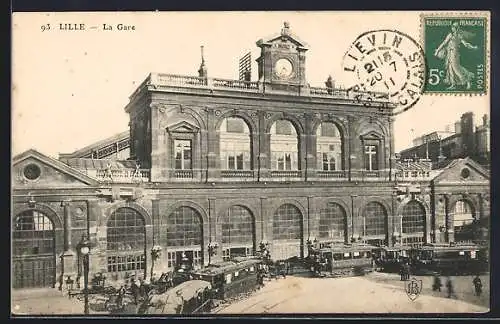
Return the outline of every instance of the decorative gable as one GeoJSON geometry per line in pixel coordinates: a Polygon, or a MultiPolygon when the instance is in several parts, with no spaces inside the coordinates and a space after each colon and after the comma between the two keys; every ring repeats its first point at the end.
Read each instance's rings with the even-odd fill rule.
{"type": "Polygon", "coordinates": [[[369,132],[364,134],[360,136],[360,139],[365,140],[381,140],[383,137],[383,135],[375,131],[371,131],[369,132]]]}
{"type": "Polygon", "coordinates": [[[196,133],[199,131],[199,127],[196,126],[189,123],[185,121],[182,121],[167,127],[167,131],[170,133],[196,133]]]}
{"type": "Polygon", "coordinates": [[[460,183],[466,184],[469,183],[483,183],[487,184],[490,180],[489,172],[476,162],[469,158],[455,160],[451,163],[440,172],[433,181],[437,184],[460,183]]]}
{"type": "Polygon", "coordinates": [[[34,150],[29,150],[15,157],[14,156],[12,171],[12,184],[15,189],[33,188],[74,187],[83,187],[87,186],[98,185],[98,182],[79,171],[70,167],[64,163],[44,155],[34,150]]]}

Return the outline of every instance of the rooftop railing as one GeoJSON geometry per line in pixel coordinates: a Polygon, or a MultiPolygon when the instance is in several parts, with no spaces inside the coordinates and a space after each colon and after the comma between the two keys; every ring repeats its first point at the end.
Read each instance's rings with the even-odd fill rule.
{"type": "MultiPolygon", "coordinates": [[[[265,93],[265,88],[255,81],[246,81],[217,78],[206,78],[194,76],[187,76],[174,74],[158,73],[152,73],[140,87],[144,85],[151,85],[156,88],[169,87],[232,91],[256,93],[265,93]]],[[[306,90],[297,93],[298,96],[351,100],[355,102],[364,103],[370,103],[370,106],[378,106],[374,103],[392,104],[387,93],[370,91],[360,91],[351,89],[312,87],[304,87],[306,90]]],[[[138,92],[136,90],[132,96],[138,92]]]]}

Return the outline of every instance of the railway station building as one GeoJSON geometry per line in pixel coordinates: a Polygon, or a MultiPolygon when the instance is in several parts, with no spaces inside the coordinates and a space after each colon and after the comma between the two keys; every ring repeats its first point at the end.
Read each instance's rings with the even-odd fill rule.
{"type": "Polygon", "coordinates": [[[400,161],[395,160],[392,106],[388,101],[374,100],[367,106],[363,96],[343,89],[310,86],[307,81],[307,44],[294,34],[286,23],[281,32],[256,42],[262,51],[258,61],[258,81],[230,80],[209,77],[205,63],[201,64],[198,76],[185,76],[151,72],[132,95],[125,110],[130,116],[129,131],[57,158],[47,156],[33,149],[13,157],[12,175],[12,268],[13,288],[52,286],[59,287],[67,276],[79,277],[82,272],[82,260],[77,247],[83,234],[91,240],[90,273],[104,272],[110,280],[118,280],[131,273],[148,276],[152,268],[151,251],[154,246],[161,246],[161,256],[154,264],[154,273],[171,271],[183,252],[198,267],[237,256],[254,254],[260,243],[268,243],[273,260],[307,255],[307,240],[317,240],[321,244],[332,242],[365,242],[376,245],[413,244],[486,239],[489,219],[489,175],[483,167],[467,157],[449,161],[438,169],[426,160],[400,161]]]}

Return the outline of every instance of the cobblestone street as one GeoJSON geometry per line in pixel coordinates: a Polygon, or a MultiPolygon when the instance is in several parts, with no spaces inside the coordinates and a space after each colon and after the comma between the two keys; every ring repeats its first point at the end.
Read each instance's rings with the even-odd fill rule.
{"type": "MultiPolygon", "coordinates": [[[[247,299],[233,303],[227,307],[217,312],[221,314],[293,313],[440,313],[487,312],[490,308],[465,302],[459,299],[446,299],[444,289],[441,297],[428,295],[426,286],[431,278],[425,278],[423,292],[415,301],[411,301],[406,294],[403,283],[393,275],[375,273],[364,277],[358,277],[321,279],[289,276],[285,279],[267,282],[265,287],[247,299]]],[[[458,298],[465,294],[465,283],[459,283],[455,281],[458,298]]],[[[483,297],[486,301],[489,297],[483,297]]],[[[469,277],[466,278],[469,283],[469,277]]],[[[483,282],[486,288],[487,284],[483,282]]]]}
{"type": "MultiPolygon", "coordinates": [[[[481,276],[484,291],[481,297],[475,296],[472,285],[472,277],[468,276],[458,277],[452,277],[455,288],[456,298],[450,299],[446,298],[447,293],[444,286],[446,277],[442,277],[443,287],[441,292],[433,292],[431,288],[432,282],[432,277],[415,277],[423,280],[423,288],[421,294],[415,301],[411,301],[406,294],[403,283],[399,279],[398,274],[374,273],[361,277],[337,278],[313,278],[297,276],[289,276],[285,279],[266,281],[265,287],[243,299],[214,310],[214,313],[223,314],[295,313],[443,313],[466,312],[487,312],[489,303],[489,275],[481,276]]],[[[13,314],[26,315],[82,315],[84,306],[82,301],[75,298],[71,298],[56,289],[13,290],[11,308],[13,314]]],[[[98,312],[91,306],[90,315],[104,315],[108,312],[98,312]]]]}

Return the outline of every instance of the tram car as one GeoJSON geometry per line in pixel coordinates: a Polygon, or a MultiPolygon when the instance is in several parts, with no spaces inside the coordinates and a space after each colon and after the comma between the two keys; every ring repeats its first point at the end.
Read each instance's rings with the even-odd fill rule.
{"type": "Polygon", "coordinates": [[[375,261],[375,264],[378,269],[383,272],[394,273],[399,272],[401,268],[401,264],[406,261],[411,262],[412,256],[415,255],[415,249],[409,246],[399,245],[390,247],[386,246],[377,247],[372,250],[372,256],[375,261]]]}
{"type": "Polygon", "coordinates": [[[262,264],[262,260],[257,258],[235,258],[230,261],[222,262],[208,265],[207,267],[192,272],[193,279],[208,281],[213,286],[213,299],[225,300],[236,296],[240,294],[256,290],[259,284],[258,277],[262,264]]]}
{"type": "Polygon", "coordinates": [[[322,277],[340,277],[365,275],[367,273],[372,271],[373,265],[372,251],[375,247],[369,244],[357,243],[350,244],[334,244],[318,249],[312,249],[309,259],[311,263],[311,271],[314,275],[322,277]]]}
{"type": "Polygon", "coordinates": [[[146,300],[138,307],[137,314],[195,314],[208,312],[212,306],[212,286],[209,282],[201,280],[190,280],[182,283],[175,287],[160,294],[150,294],[146,300]]]}
{"type": "Polygon", "coordinates": [[[472,243],[460,244],[450,244],[427,244],[419,248],[412,261],[414,273],[435,273],[457,275],[477,274],[482,273],[488,270],[487,252],[486,248],[472,243]]]}

